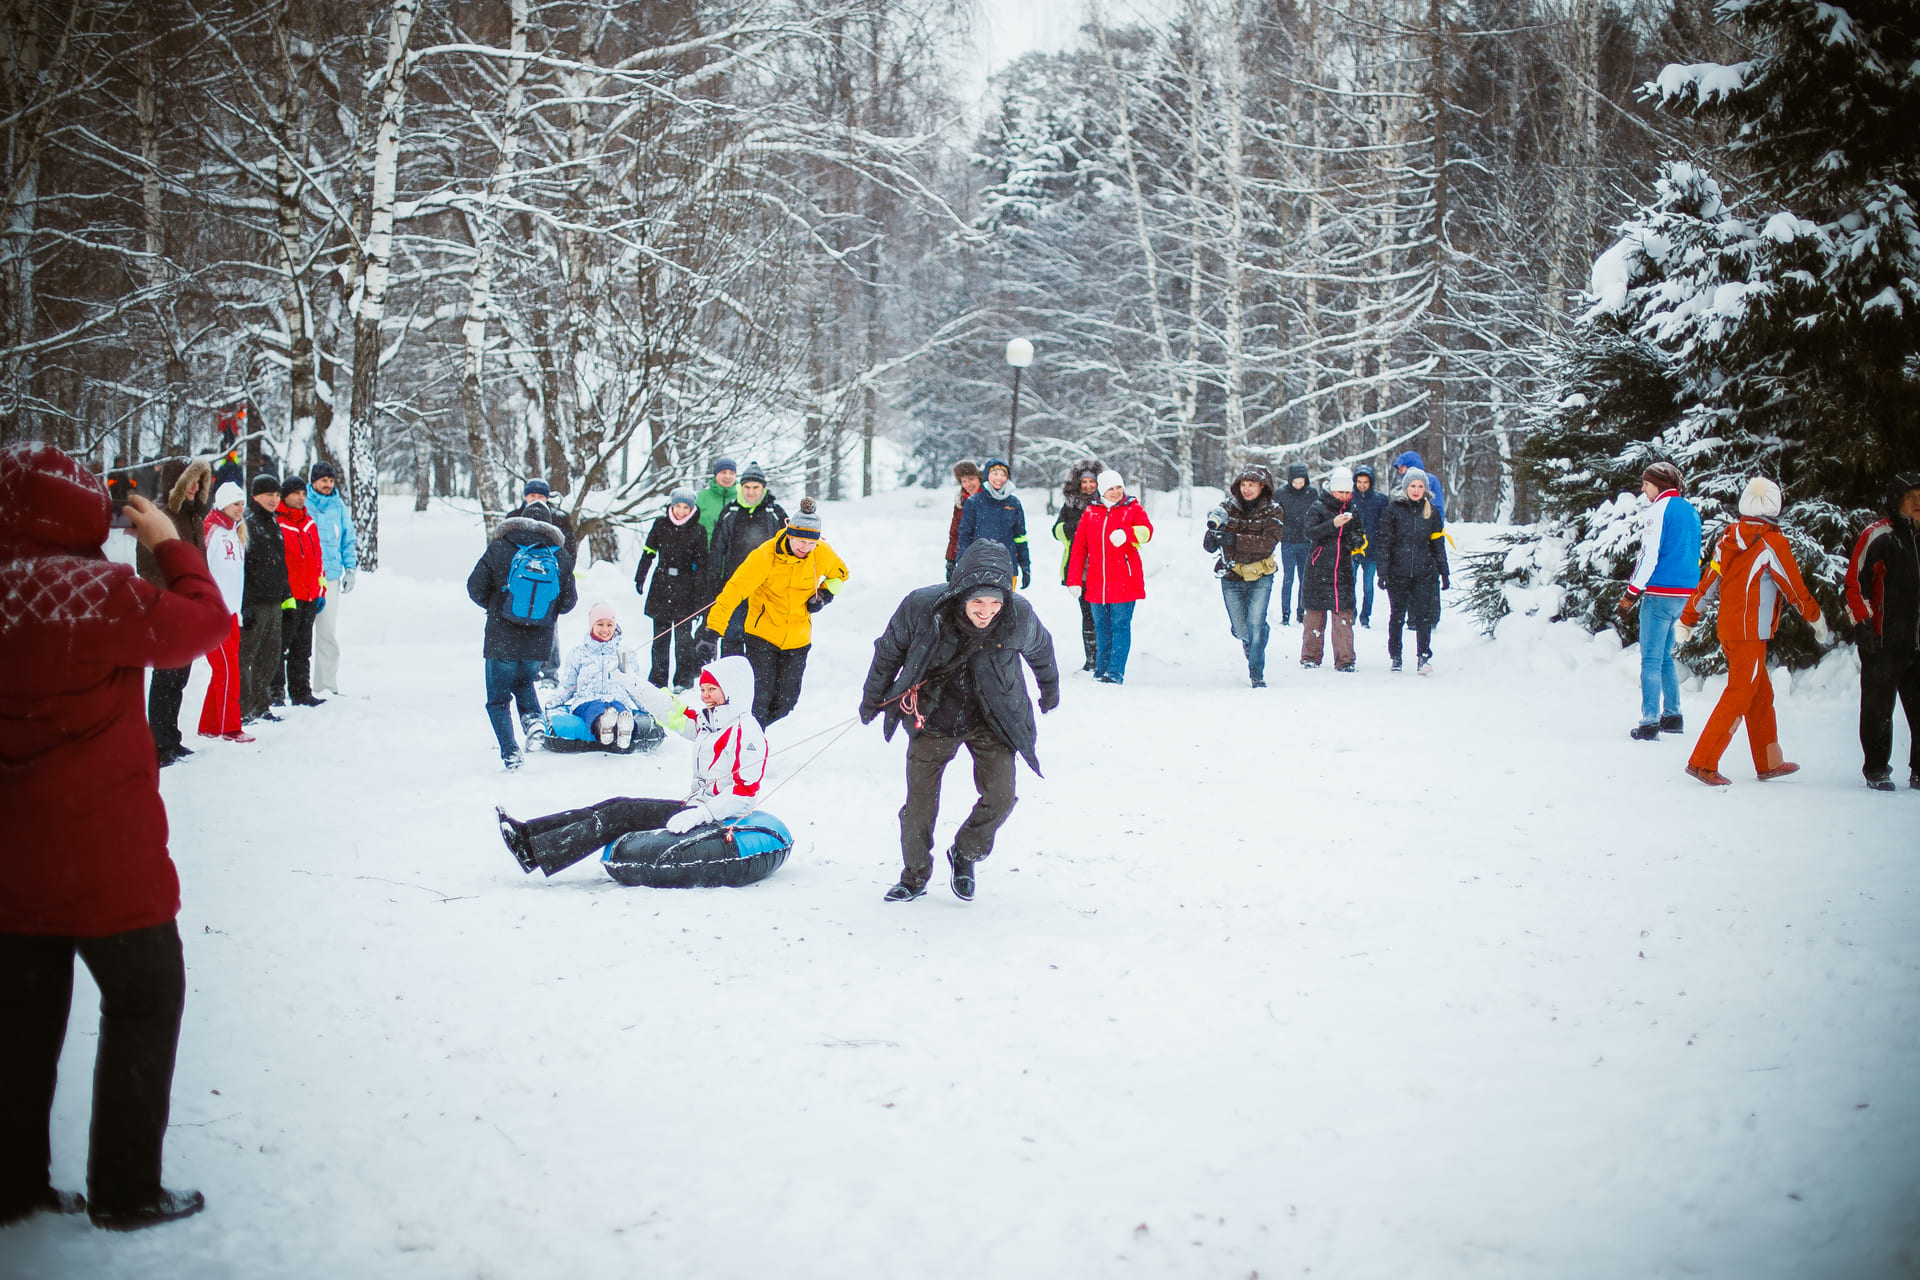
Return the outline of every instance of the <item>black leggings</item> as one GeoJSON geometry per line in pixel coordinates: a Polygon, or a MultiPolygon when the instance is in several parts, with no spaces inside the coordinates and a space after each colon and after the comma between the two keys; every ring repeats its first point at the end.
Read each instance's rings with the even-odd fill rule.
{"type": "Polygon", "coordinates": [[[793,711],[800,694],[811,644],[789,649],[784,649],[760,637],[749,634],[746,638],[746,655],[753,669],[755,681],[754,716],[764,730],[793,711]]]}
{"type": "Polygon", "coordinates": [[[614,797],[588,807],[537,817],[521,823],[531,856],[547,875],[552,875],[584,859],[621,836],[635,832],[661,829],[669,818],[686,806],[682,801],[645,798],[614,797]]]}
{"type": "Polygon", "coordinates": [[[1866,773],[1874,775],[1890,767],[1893,742],[1893,716],[1896,700],[1902,704],[1909,729],[1909,763],[1912,774],[1920,775],[1920,655],[1913,652],[1890,652],[1883,649],[1861,653],[1861,691],[1859,729],[1866,773]]]}

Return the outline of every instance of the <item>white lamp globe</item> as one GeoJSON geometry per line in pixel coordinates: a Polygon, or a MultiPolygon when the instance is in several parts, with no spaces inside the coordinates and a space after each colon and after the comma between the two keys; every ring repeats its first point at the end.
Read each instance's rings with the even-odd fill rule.
{"type": "Polygon", "coordinates": [[[1024,368],[1029,366],[1033,360],[1034,350],[1032,343],[1025,338],[1016,338],[1008,341],[1006,348],[1005,357],[1008,364],[1017,368],[1024,368]]]}

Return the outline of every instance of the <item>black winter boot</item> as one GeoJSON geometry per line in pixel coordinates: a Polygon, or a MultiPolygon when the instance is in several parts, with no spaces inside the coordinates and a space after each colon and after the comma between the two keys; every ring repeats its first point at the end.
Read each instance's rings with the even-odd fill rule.
{"type": "Polygon", "coordinates": [[[954,851],[950,851],[947,855],[951,870],[951,887],[956,897],[964,901],[972,901],[975,895],[976,883],[974,873],[975,860],[961,855],[954,851]]]}
{"type": "Polygon", "coordinates": [[[507,815],[502,807],[496,806],[497,820],[502,838],[525,874],[536,870],[537,864],[532,855],[525,825],[507,815]]]}
{"type": "Polygon", "coordinates": [[[1630,738],[1639,741],[1657,741],[1660,733],[1659,723],[1638,725],[1630,731],[1630,738]]]}
{"type": "Polygon", "coordinates": [[[1679,713],[1665,714],[1659,720],[1658,727],[1661,732],[1677,734],[1684,732],[1684,723],[1683,716],[1679,713]]]}
{"type": "Polygon", "coordinates": [[[158,1225],[192,1216],[205,1208],[204,1196],[198,1190],[176,1191],[162,1189],[151,1197],[131,1205],[102,1208],[93,1205],[88,1211],[93,1225],[104,1230],[130,1231],[158,1225]]]}
{"type": "Polygon", "coordinates": [[[925,894],[927,888],[923,885],[916,887],[911,885],[903,878],[900,882],[891,887],[884,896],[884,900],[890,902],[902,902],[912,900],[925,894]]]}
{"type": "Polygon", "coordinates": [[[0,1228],[25,1220],[36,1212],[48,1212],[62,1214],[78,1214],[86,1211],[86,1199],[81,1193],[58,1190],[48,1185],[22,1201],[0,1205],[0,1228]]]}

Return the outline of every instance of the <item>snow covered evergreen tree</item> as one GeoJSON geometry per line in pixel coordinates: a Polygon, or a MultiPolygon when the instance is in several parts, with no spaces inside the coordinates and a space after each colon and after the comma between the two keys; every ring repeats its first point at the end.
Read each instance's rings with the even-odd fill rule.
{"type": "MultiPolygon", "coordinates": [[[[1556,357],[1553,397],[1527,449],[1549,522],[1540,536],[1565,542],[1560,613],[1597,629],[1609,620],[1637,548],[1639,472],[1661,457],[1679,465],[1711,538],[1731,518],[1741,485],[1755,473],[1780,481],[1788,499],[1781,520],[1815,594],[1834,617],[1851,538],[1879,504],[1886,475],[1920,460],[1920,232],[1912,196],[1920,187],[1920,7],[1907,0],[1863,0],[1844,9],[1813,0],[1724,0],[1719,11],[1759,54],[1748,62],[1670,65],[1643,91],[1666,107],[1726,126],[1725,158],[1744,194],[1730,201],[1718,182],[1691,162],[1668,163],[1652,202],[1623,225],[1621,237],[1594,265],[1590,308],[1556,357]]],[[[1481,579],[1523,580],[1539,558],[1516,545],[1475,565],[1481,579]]],[[[1809,632],[1790,623],[1775,652],[1795,666],[1818,658],[1809,632]]],[[[1718,659],[1709,628],[1702,628],[1686,657],[1699,670],[1718,659]]],[[[1489,625],[1503,608],[1497,592],[1481,591],[1478,600],[1489,625]]]]}

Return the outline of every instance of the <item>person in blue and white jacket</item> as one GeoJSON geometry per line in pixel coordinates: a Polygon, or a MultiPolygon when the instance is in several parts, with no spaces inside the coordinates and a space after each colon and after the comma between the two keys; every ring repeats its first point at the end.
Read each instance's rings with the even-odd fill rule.
{"type": "Polygon", "coordinates": [[[323,574],[326,581],[323,605],[315,619],[312,688],[337,693],[339,654],[337,630],[343,596],[354,588],[357,566],[357,536],[348,505],[337,491],[337,473],[331,464],[321,460],[313,464],[308,479],[306,508],[318,527],[321,545],[323,574]]]}
{"type": "Polygon", "coordinates": [[[985,468],[986,476],[984,487],[965,502],[955,543],[956,558],[963,558],[970,544],[979,539],[995,540],[1006,546],[1018,569],[1017,584],[1022,590],[1030,586],[1031,578],[1028,537],[1023,505],[1012,491],[1008,463],[998,459],[990,459],[985,468]]]}
{"type": "Polygon", "coordinates": [[[1623,619],[1640,604],[1639,641],[1641,652],[1641,720],[1629,735],[1636,740],[1653,741],[1663,732],[1681,734],[1685,728],[1680,708],[1678,671],[1674,653],[1674,629],[1700,577],[1702,526],[1698,513],[1681,494],[1683,479],[1672,463],[1656,462],[1643,472],[1642,492],[1651,504],[1643,524],[1641,552],[1618,609],[1623,619]]]}
{"type": "Polygon", "coordinates": [[[601,745],[616,745],[622,752],[629,747],[635,727],[634,708],[640,705],[633,688],[640,678],[638,654],[626,646],[612,605],[598,602],[588,611],[589,632],[586,638],[567,654],[561,669],[552,705],[563,705],[588,724],[601,745]]]}

